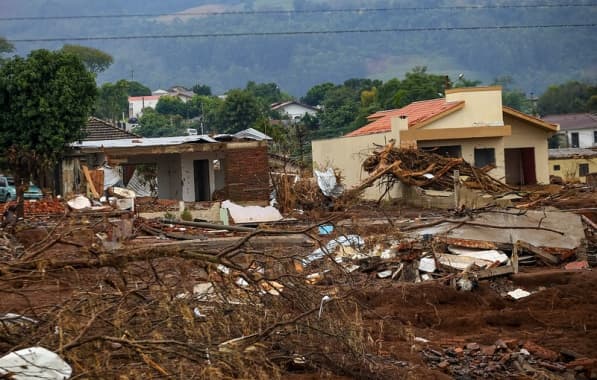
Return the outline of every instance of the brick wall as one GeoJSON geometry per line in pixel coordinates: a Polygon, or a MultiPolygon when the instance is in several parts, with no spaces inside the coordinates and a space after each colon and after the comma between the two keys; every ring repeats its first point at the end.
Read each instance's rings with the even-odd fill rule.
{"type": "Polygon", "coordinates": [[[269,172],[267,146],[264,146],[241,149],[228,150],[226,156],[226,163],[225,167],[226,183],[225,191],[228,198],[233,201],[238,202],[258,201],[265,202],[269,201],[269,195],[270,191],[269,182],[269,172]]]}

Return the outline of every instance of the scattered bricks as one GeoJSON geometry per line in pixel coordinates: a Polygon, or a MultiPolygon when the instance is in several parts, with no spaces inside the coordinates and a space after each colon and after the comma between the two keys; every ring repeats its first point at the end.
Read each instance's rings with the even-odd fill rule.
{"type": "Polygon", "coordinates": [[[550,361],[556,361],[558,358],[558,354],[554,351],[538,345],[532,341],[528,341],[524,343],[523,348],[530,352],[532,354],[542,359],[550,361]]]}
{"type": "Polygon", "coordinates": [[[492,356],[494,355],[496,350],[496,346],[492,345],[488,346],[482,346],[481,349],[482,354],[488,356],[492,356]]]}
{"type": "Polygon", "coordinates": [[[459,347],[457,347],[453,349],[454,353],[459,356],[462,356],[464,351],[463,348],[459,347]]]}
{"type": "Polygon", "coordinates": [[[565,267],[566,270],[581,270],[588,269],[589,267],[589,265],[587,261],[585,260],[581,260],[583,261],[577,261],[566,264],[565,267]]]}
{"type": "Polygon", "coordinates": [[[477,343],[469,343],[464,347],[468,350],[473,351],[478,350],[480,349],[480,345],[477,343]]]}

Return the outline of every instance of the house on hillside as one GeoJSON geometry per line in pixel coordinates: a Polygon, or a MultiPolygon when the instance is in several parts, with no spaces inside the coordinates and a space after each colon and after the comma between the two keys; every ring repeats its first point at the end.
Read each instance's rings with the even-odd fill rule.
{"type": "Polygon", "coordinates": [[[584,148],[564,148],[560,149],[549,149],[549,163],[550,175],[559,177],[565,182],[579,182],[586,183],[587,177],[590,173],[597,173],[597,151],[584,148]]]}
{"type": "MultiPolygon", "coordinates": [[[[438,153],[462,158],[478,167],[489,165],[496,167],[488,173],[495,178],[511,185],[527,185],[539,183],[549,183],[548,154],[548,138],[558,130],[558,126],[502,105],[501,86],[447,89],[444,98],[415,102],[402,108],[374,113],[369,118],[370,123],[342,137],[311,142],[314,165],[335,167],[341,170],[346,185],[350,187],[359,183],[366,175],[361,168],[361,164],[366,155],[375,148],[374,144],[385,145],[393,138],[397,145],[425,149],[434,149],[438,153]]],[[[364,196],[376,200],[380,195],[379,190],[372,188],[364,196]]],[[[392,196],[399,196],[397,189],[392,196]]]]}
{"type": "Polygon", "coordinates": [[[164,94],[157,94],[159,95],[141,96],[136,96],[128,97],[129,109],[129,120],[134,118],[139,119],[143,114],[143,109],[148,108],[155,109],[159,100],[161,96],[164,96],[164,94]]]}
{"type": "Polygon", "coordinates": [[[128,97],[129,109],[129,113],[128,115],[129,119],[135,118],[137,119],[141,117],[143,113],[142,110],[146,108],[150,108],[155,109],[159,100],[163,96],[172,96],[177,97],[185,103],[193,97],[194,93],[182,86],[173,86],[167,91],[160,89],[152,91],[152,95],[144,96],[136,96],[128,97]]]}
{"type": "MultiPolygon", "coordinates": [[[[127,186],[128,181],[133,175],[137,167],[151,168],[157,180],[157,195],[161,198],[188,201],[208,201],[216,199],[228,199],[238,202],[253,202],[264,204],[268,202],[270,193],[269,188],[268,142],[272,139],[258,131],[250,129],[232,135],[226,134],[213,136],[203,135],[151,138],[144,138],[132,135],[115,139],[93,140],[89,139],[72,144],[70,150],[61,163],[59,174],[61,187],[59,192],[64,195],[84,191],[85,170],[103,170],[110,167],[110,176],[119,176],[123,186],[127,186]]],[[[96,189],[100,192],[105,189],[96,189]]]]}
{"type": "Polygon", "coordinates": [[[177,97],[181,99],[182,101],[186,103],[188,101],[195,95],[193,91],[186,88],[182,86],[172,86],[168,91],[168,95],[177,97]]]}
{"type": "Polygon", "coordinates": [[[597,146],[597,115],[589,113],[576,113],[572,114],[566,114],[550,115],[543,117],[543,120],[560,125],[560,132],[557,134],[564,136],[563,143],[559,148],[589,148],[597,146]]]}
{"type": "Polygon", "coordinates": [[[314,116],[317,114],[318,109],[302,103],[295,101],[286,101],[286,102],[273,103],[270,107],[271,110],[280,112],[280,114],[287,116],[292,122],[297,121],[301,119],[307,114],[314,116]]]}

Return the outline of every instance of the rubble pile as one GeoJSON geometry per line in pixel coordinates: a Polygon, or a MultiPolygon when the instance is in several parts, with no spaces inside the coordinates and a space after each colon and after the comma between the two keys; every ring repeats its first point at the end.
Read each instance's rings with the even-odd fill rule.
{"type": "Polygon", "coordinates": [[[422,350],[422,355],[428,364],[456,378],[498,378],[502,379],[517,378],[523,376],[545,378],[597,378],[597,360],[588,358],[579,358],[573,353],[565,353],[561,354],[530,341],[522,341],[515,339],[500,339],[489,345],[483,345],[475,342],[441,349],[426,348],[422,350]]]}
{"type": "Polygon", "coordinates": [[[277,216],[264,224],[253,219],[256,209],[222,202],[225,218],[211,222],[183,219],[180,202],[130,197],[117,189],[110,192],[112,200],[101,203],[82,196],[57,202],[63,211],[59,214],[33,214],[0,233],[0,293],[0,360],[6,357],[10,365],[22,365],[11,352],[41,353],[55,364],[40,372],[49,379],[57,367],[67,376],[101,378],[186,378],[191,373],[197,378],[287,378],[340,377],[373,379],[451,376],[457,378],[595,378],[595,345],[594,341],[597,282],[590,257],[595,225],[591,218],[571,212],[508,208],[444,211],[403,210],[367,210],[290,220],[277,216]],[[156,217],[147,220],[137,212],[139,207],[156,217]]]}
{"type": "Polygon", "coordinates": [[[474,189],[479,189],[491,194],[504,193],[513,189],[491,177],[486,173],[494,167],[490,166],[481,168],[476,168],[460,158],[450,158],[432,152],[415,149],[401,149],[395,147],[395,140],[370,154],[364,161],[362,165],[364,170],[370,174],[370,179],[364,182],[370,183],[380,178],[387,186],[391,186],[398,181],[409,186],[416,186],[424,189],[443,190],[453,190],[455,181],[453,174],[455,170],[459,170],[460,180],[465,186],[474,189]]]}

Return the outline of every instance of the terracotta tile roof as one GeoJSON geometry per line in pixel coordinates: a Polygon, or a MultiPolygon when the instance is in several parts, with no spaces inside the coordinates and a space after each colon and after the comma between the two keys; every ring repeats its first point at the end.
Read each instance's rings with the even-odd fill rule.
{"type": "Polygon", "coordinates": [[[133,133],[129,132],[106,121],[94,117],[90,117],[85,128],[85,136],[83,140],[86,141],[112,140],[136,138],[141,137],[133,133]]]}
{"type": "Polygon", "coordinates": [[[391,118],[397,116],[407,116],[409,129],[414,126],[463,104],[463,101],[451,102],[446,102],[444,98],[414,102],[402,108],[377,112],[369,116],[368,119],[373,121],[361,128],[347,134],[346,137],[358,136],[377,133],[388,132],[391,130],[391,118]]]}
{"type": "Polygon", "coordinates": [[[597,115],[592,114],[588,113],[573,113],[575,114],[570,114],[548,115],[542,118],[543,120],[560,125],[560,130],[594,129],[597,129],[597,115]]]}

